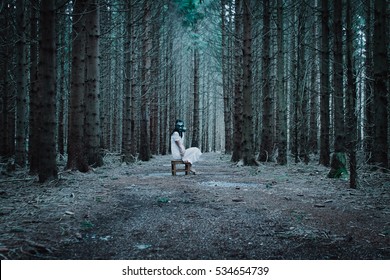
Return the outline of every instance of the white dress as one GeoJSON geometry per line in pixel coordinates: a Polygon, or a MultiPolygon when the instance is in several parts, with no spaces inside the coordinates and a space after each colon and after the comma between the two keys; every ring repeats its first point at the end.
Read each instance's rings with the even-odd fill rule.
{"type": "Polygon", "coordinates": [[[181,159],[181,160],[190,162],[192,164],[199,160],[199,159],[202,154],[199,148],[193,147],[186,149],[183,143],[184,141],[184,132],[182,138],[176,130],[171,136],[171,149],[172,157],[175,159],[181,159]],[[179,143],[182,147],[182,149],[186,151],[185,152],[183,157],[182,158],[180,154],[180,150],[175,141],[179,141],[179,143]]]}

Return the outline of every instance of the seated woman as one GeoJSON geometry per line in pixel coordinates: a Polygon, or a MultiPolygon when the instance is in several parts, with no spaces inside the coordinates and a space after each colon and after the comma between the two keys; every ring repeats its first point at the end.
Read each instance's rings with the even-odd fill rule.
{"type": "Polygon", "coordinates": [[[196,172],[192,165],[194,163],[199,160],[202,153],[199,148],[193,147],[186,149],[184,145],[184,132],[187,130],[184,126],[184,122],[180,120],[176,120],[175,127],[172,133],[171,138],[171,152],[174,159],[180,159],[184,162],[188,162],[191,164],[191,168],[190,170],[192,174],[196,174],[196,172]]]}

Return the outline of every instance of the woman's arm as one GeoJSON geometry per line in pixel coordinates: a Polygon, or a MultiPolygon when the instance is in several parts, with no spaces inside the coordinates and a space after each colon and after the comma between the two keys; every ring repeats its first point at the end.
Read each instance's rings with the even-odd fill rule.
{"type": "Polygon", "coordinates": [[[179,149],[181,157],[183,157],[185,152],[185,149],[184,144],[183,146],[179,140],[176,140],[175,142],[177,145],[179,149]]]}

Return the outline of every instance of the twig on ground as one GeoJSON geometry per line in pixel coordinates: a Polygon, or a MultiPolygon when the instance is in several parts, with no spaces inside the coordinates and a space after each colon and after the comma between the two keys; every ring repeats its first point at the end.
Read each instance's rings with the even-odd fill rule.
{"type": "Polygon", "coordinates": [[[13,182],[24,181],[28,181],[37,179],[37,177],[29,177],[27,178],[12,179],[6,180],[1,180],[0,183],[8,183],[13,182]]]}

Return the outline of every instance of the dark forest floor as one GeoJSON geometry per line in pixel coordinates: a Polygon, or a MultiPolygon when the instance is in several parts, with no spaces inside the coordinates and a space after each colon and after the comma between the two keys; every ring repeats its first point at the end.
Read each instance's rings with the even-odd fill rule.
{"type": "Polygon", "coordinates": [[[11,174],[2,169],[0,179],[0,259],[323,259],[390,259],[390,175],[378,172],[366,173],[360,170],[360,188],[350,189],[346,180],[327,178],[328,169],[316,164],[290,164],[284,167],[271,163],[262,164],[258,167],[241,167],[230,162],[229,157],[218,153],[205,153],[196,167],[200,174],[170,176],[170,156],[157,156],[148,162],[139,162],[132,165],[121,164],[118,158],[111,156],[105,158],[106,165],[84,174],[77,172],[61,172],[59,180],[41,185],[24,170],[18,170],[11,174]]]}

